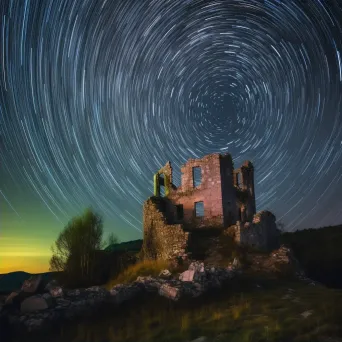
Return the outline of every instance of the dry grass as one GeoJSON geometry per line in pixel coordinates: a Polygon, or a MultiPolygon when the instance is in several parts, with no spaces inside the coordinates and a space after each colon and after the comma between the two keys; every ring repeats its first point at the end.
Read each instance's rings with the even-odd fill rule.
{"type": "Polygon", "coordinates": [[[120,274],[116,278],[109,281],[105,286],[107,289],[111,289],[114,285],[130,283],[136,280],[138,276],[158,276],[161,271],[165,269],[171,269],[169,262],[165,261],[145,260],[130,266],[120,274]]]}
{"type": "MultiPolygon", "coordinates": [[[[200,336],[208,336],[210,341],[220,335],[222,336],[214,342],[321,342],[326,337],[342,337],[342,290],[328,289],[322,286],[313,286],[288,278],[279,278],[273,275],[257,273],[250,271],[228,282],[221,291],[215,291],[194,299],[185,298],[178,302],[173,302],[154,294],[147,294],[115,309],[111,308],[97,317],[64,327],[63,334],[53,341],[58,342],[66,341],[75,342],[175,342],[190,341],[200,336]],[[305,318],[303,313],[308,312],[312,313],[305,318]]],[[[169,269],[174,274],[183,270],[171,268],[169,263],[162,261],[144,261],[131,266],[116,278],[106,284],[107,289],[119,283],[130,283],[140,276],[156,276],[164,269],[169,269]]]]}
{"type": "MultiPolygon", "coordinates": [[[[262,277],[256,278],[251,275],[233,280],[221,291],[217,291],[192,300],[186,299],[175,303],[159,296],[151,295],[125,304],[117,311],[107,312],[103,317],[87,322],[80,323],[78,331],[69,331],[69,334],[64,336],[64,340],[72,341],[93,342],[99,341],[114,342],[161,342],[188,341],[204,335],[211,338],[223,335],[217,342],[264,342],[271,341],[302,342],[319,342],[323,336],[335,337],[342,336],[342,291],[329,289],[288,280],[267,279],[262,277]],[[312,311],[311,315],[306,318],[301,314],[306,311],[312,311]]],[[[125,279],[138,275],[137,270],[146,270],[147,265],[138,265],[127,274],[125,279]]],[[[156,273],[166,265],[150,265],[156,273]]]]}

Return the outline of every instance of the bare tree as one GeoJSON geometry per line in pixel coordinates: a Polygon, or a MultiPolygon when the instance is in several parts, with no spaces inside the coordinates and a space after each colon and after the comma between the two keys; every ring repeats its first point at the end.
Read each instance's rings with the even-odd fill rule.
{"type": "Polygon", "coordinates": [[[104,247],[106,247],[114,244],[118,244],[119,242],[119,240],[117,236],[112,232],[108,235],[107,239],[104,243],[104,247]]]}

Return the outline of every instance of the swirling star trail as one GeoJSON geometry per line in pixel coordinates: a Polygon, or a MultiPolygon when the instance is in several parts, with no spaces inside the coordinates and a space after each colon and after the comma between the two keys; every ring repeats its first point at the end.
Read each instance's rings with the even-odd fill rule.
{"type": "Polygon", "coordinates": [[[152,192],[153,173],[171,159],[177,186],[180,178],[179,166],[189,159],[216,152],[230,152],[237,167],[246,159],[252,160],[256,168],[257,210],[270,209],[290,230],[342,223],[342,2],[338,0],[276,0],[180,0],[109,1],[105,0],[2,0],[0,4],[0,155],[1,159],[0,182],[2,247],[6,244],[14,254],[24,245],[41,251],[50,246],[67,221],[91,205],[104,216],[106,231],[116,232],[121,240],[142,238],[142,203],[152,192]]]}

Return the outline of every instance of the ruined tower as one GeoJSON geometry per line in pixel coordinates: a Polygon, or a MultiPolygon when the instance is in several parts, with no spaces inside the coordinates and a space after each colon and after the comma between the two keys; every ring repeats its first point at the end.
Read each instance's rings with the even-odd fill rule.
{"type": "MultiPolygon", "coordinates": [[[[178,214],[174,219],[175,221],[182,220],[183,223],[188,224],[192,223],[193,228],[213,226],[224,228],[236,223],[236,221],[241,221],[252,220],[255,210],[254,179],[254,171],[252,163],[247,160],[239,169],[235,170],[230,154],[211,154],[199,159],[190,159],[186,164],[181,167],[181,186],[177,188],[172,184],[172,170],[170,161],[154,175],[154,196],[161,196],[161,187],[164,186],[164,195],[177,206],[178,214]]],[[[173,215],[170,209],[168,215],[173,215]]]]}
{"type": "MultiPolygon", "coordinates": [[[[261,235],[254,229],[258,223],[261,228],[260,221],[252,223],[256,212],[254,181],[254,167],[250,161],[245,161],[240,168],[234,169],[233,161],[230,154],[211,154],[199,159],[190,159],[181,168],[181,185],[177,188],[172,181],[172,169],[170,161],[154,175],[154,196],[150,197],[144,204],[144,248],[147,255],[151,258],[170,259],[172,255],[185,253],[189,236],[200,230],[213,228],[224,231],[228,227],[236,226],[236,241],[241,242],[245,241],[256,246],[262,246],[267,239],[262,239],[262,236],[267,235],[268,228],[263,226],[261,235]],[[254,232],[258,237],[258,241],[253,237],[254,232]],[[245,230],[245,226],[250,228],[245,230]]],[[[267,225],[275,226],[275,217],[269,216],[267,225]]]]}

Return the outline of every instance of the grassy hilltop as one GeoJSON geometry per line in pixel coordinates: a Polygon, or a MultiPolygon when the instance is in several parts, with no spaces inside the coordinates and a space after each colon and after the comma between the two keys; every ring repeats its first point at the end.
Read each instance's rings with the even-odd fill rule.
{"type": "MultiPolygon", "coordinates": [[[[219,291],[208,293],[200,297],[173,302],[157,295],[147,294],[135,300],[123,304],[117,308],[105,310],[97,317],[80,321],[71,325],[66,324],[48,340],[52,342],[72,341],[107,342],[175,342],[190,341],[200,336],[207,336],[207,341],[226,342],[265,342],[269,341],[286,342],[342,342],[342,285],[341,281],[342,271],[341,257],[342,225],[315,230],[311,229],[282,235],[282,242],[290,246],[301,265],[311,278],[319,281],[323,285],[311,285],[307,282],[300,281],[287,274],[264,272],[257,272],[247,269],[242,274],[230,281],[219,291]]],[[[131,282],[139,275],[158,275],[161,270],[169,267],[167,262],[139,262],[130,266],[105,285],[109,289],[115,284],[131,282]]],[[[229,256],[243,256],[237,247],[229,256]]],[[[169,268],[175,276],[183,270],[169,268]]],[[[118,244],[111,249],[128,248],[118,244]]],[[[36,335],[33,340],[40,342],[36,335]]],[[[47,337],[43,336],[41,340],[46,341],[47,337]]],[[[136,248],[137,241],[132,246],[136,248]]]]}

